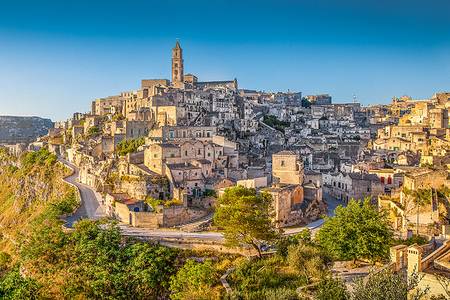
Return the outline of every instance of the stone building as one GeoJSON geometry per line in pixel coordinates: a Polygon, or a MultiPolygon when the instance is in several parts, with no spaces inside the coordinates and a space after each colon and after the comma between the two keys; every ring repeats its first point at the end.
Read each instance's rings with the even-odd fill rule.
{"type": "Polygon", "coordinates": [[[177,41],[175,46],[172,50],[172,84],[176,87],[182,87],[184,80],[184,68],[183,63],[184,65],[183,57],[182,53],[183,51],[178,41],[177,41]]]}
{"type": "Polygon", "coordinates": [[[322,200],[322,193],[321,180],[318,180],[313,174],[308,178],[308,182],[304,184],[305,177],[303,163],[298,154],[293,151],[281,151],[272,155],[272,170],[273,186],[264,190],[272,195],[273,201],[273,207],[275,215],[274,220],[278,227],[283,227],[297,225],[307,223],[316,219],[326,210],[326,206],[322,200]]]}
{"type": "Polygon", "coordinates": [[[416,275],[420,279],[416,288],[409,292],[413,293],[417,290],[423,291],[428,289],[427,297],[437,297],[441,296],[444,299],[449,296],[450,274],[450,242],[448,239],[441,247],[437,248],[432,244],[428,244],[420,246],[416,244],[410,246],[402,245],[391,247],[390,251],[391,261],[393,268],[396,272],[406,269],[408,278],[416,275]]]}
{"type": "Polygon", "coordinates": [[[173,194],[177,199],[184,200],[183,195],[196,197],[200,197],[205,190],[205,182],[208,178],[217,177],[226,178],[231,175],[231,170],[238,170],[238,153],[236,149],[236,144],[219,137],[215,137],[213,141],[189,140],[148,145],[144,153],[144,164],[152,171],[158,174],[168,177],[172,187],[173,194]]]}
{"type": "Polygon", "coordinates": [[[302,185],[304,177],[304,169],[303,162],[299,160],[295,152],[291,151],[282,151],[277,153],[272,156],[272,167],[273,179],[274,183],[289,184],[302,185]]]}
{"type": "Polygon", "coordinates": [[[320,95],[310,95],[306,96],[306,99],[313,105],[331,105],[332,101],[332,97],[328,94],[322,94],[320,95]]]}
{"type": "Polygon", "coordinates": [[[323,173],[324,192],[337,199],[347,202],[351,199],[355,199],[359,200],[369,196],[372,200],[377,198],[380,194],[384,193],[384,186],[375,174],[353,173],[335,172],[337,173],[323,173]]]}

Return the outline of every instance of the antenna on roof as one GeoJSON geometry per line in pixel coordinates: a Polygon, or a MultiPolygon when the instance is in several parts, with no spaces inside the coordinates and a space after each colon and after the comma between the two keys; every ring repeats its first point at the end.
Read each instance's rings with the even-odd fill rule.
{"type": "Polygon", "coordinates": [[[357,103],[357,98],[356,94],[353,94],[353,103],[357,103]]]}

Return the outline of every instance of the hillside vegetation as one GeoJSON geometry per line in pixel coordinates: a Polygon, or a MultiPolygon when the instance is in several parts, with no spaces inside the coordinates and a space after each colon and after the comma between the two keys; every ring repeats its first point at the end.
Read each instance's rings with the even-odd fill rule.
{"type": "Polygon", "coordinates": [[[352,201],[347,208],[339,208],[335,217],[327,218],[323,227],[319,232],[317,242],[308,230],[293,236],[274,236],[267,234],[270,216],[266,214],[265,198],[253,196],[254,191],[240,188],[229,189],[220,201],[224,203],[234,198],[222,212],[233,211],[238,205],[241,214],[236,214],[244,224],[240,225],[232,219],[223,217],[221,227],[238,230],[252,228],[245,236],[232,231],[226,231],[226,238],[235,244],[256,244],[255,240],[266,239],[277,251],[271,255],[249,260],[243,257],[204,252],[183,251],[123,237],[117,224],[108,220],[95,221],[85,220],[77,222],[72,230],[65,229],[61,216],[72,212],[79,203],[73,188],[63,182],[62,178],[70,173],[56,158],[45,149],[15,158],[8,155],[4,149],[0,148],[0,299],[237,299],[308,299],[312,298],[332,300],[363,299],[367,292],[383,295],[395,292],[398,296],[392,298],[376,297],[376,299],[405,300],[410,285],[406,285],[406,277],[388,273],[375,277],[381,279],[359,283],[357,292],[349,293],[341,281],[334,278],[330,269],[333,259],[347,255],[348,235],[367,236],[369,231],[376,239],[355,239],[361,242],[352,246],[359,251],[344,259],[368,259],[372,261],[384,261],[387,257],[386,249],[378,247],[379,243],[388,244],[391,237],[383,216],[365,202],[352,201]],[[227,278],[232,290],[228,295],[218,279],[229,269],[233,270],[227,278]],[[337,226],[343,219],[348,220],[350,227],[337,226]]]}

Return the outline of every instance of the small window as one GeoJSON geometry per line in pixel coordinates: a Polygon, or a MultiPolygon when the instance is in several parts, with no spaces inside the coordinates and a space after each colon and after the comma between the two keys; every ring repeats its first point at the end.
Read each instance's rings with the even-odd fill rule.
{"type": "Polygon", "coordinates": [[[188,151],[186,149],[185,154],[186,157],[188,155],[188,151]]]}
{"type": "Polygon", "coordinates": [[[281,160],[280,164],[283,168],[285,165],[285,161],[283,160],[281,160]]]}
{"type": "Polygon", "coordinates": [[[201,155],[201,149],[198,149],[198,155],[201,155]]]}

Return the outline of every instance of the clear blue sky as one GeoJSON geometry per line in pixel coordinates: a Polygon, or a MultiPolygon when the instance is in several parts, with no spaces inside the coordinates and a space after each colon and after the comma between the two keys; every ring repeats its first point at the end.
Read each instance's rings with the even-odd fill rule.
{"type": "Polygon", "coordinates": [[[170,78],[170,51],[178,37],[184,50],[185,71],[196,74],[201,80],[217,80],[238,78],[240,87],[270,91],[296,90],[305,94],[330,93],[336,102],[351,101],[354,93],[363,104],[388,102],[392,96],[410,95],[416,98],[429,97],[435,91],[450,90],[450,0],[417,1],[413,0],[340,0],[214,1],[141,0],[110,1],[2,1],[0,11],[0,114],[35,115],[64,119],[76,111],[89,111],[91,99],[138,88],[142,78],[170,78]]]}

